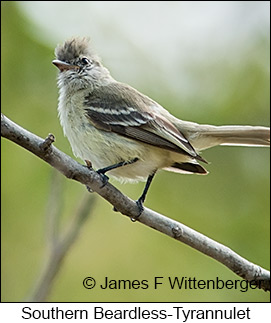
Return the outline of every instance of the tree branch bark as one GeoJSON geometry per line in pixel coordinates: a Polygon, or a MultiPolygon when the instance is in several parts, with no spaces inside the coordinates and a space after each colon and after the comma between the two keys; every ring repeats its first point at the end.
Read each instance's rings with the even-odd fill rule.
{"type": "MultiPolygon", "coordinates": [[[[136,218],[138,210],[136,203],[128,197],[123,194],[116,188],[112,184],[108,183],[103,187],[103,183],[99,174],[93,170],[85,166],[80,164],[64,153],[52,145],[54,140],[54,136],[50,134],[45,140],[19,126],[1,114],[1,135],[23,147],[48,163],[62,173],[66,177],[77,181],[89,187],[114,206],[119,212],[132,218],[136,218]]],[[[138,221],[177,240],[182,242],[222,263],[235,273],[244,279],[255,284],[259,288],[270,291],[270,272],[263,268],[250,262],[233,251],[229,248],[178,222],[164,216],[145,207],[143,212],[138,219],[138,221]]]]}

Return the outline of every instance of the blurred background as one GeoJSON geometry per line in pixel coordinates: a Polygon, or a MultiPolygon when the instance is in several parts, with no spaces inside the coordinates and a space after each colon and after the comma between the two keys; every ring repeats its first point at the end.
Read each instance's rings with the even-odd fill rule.
{"type": "MultiPolygon", "coordinates": [[[[57,114],[58,91],[56,84],[57,69],[52,65],[55,46],[71,36],[90,36],[96,51],[117,80],[128,83],[157,101],[179,118],[200,123],[269,125],[270,79],[270,3],[266,1],[193,2],[179,1],[140,2],[100,1],[53,2],[45,1],[1,1],[1,42],[2,112],[13,121],[44,139],[50,132],[56,136],[55,146],[71,156],[72,152],[60,126],[57,114]]],[[[92,276],[101,284],[106,276],[112,279],[148,280],[151,284],[155,276],[212,279],[218,277],[223,280],[239,278],[224,266],[191,248],[138,223],[133,223],[126,217],[112,211],[112,206],[97,195],[92,211],[77,240],[68,253],[55,280],[47,301],[161,301],[184,302],[189,301],[262,302],[269,301],[269,295],[261,290],[243,292],[239,290],[171,290],[167,285],[158,289],[118,290],[84,289],[82,283],[85,276],[92,276]]],[[[145,205],[192,228],[229,247],[245,258],[267,269],[270,263],[269,170],[269,148],[216,147],[202,154],[209,162],[209,176],[181,175],[161,171],[154,180],[145,205]]],[[[12,142],[1,139],[2,227],[2,269],[2,301],[22,301],[30,294],[48,260],[48,226],[46,214],[55,206],[50,203],[56,181],[52,179],[58,177],[61,194],[54,197],[60,201],[59,228],[64,231],[87,192],[82,185],[56,174],[50,166],[12,142]]],[[[141,194],[144,184],[121,184],[113,182],[122,192],[135,199],[141,194]]]]}

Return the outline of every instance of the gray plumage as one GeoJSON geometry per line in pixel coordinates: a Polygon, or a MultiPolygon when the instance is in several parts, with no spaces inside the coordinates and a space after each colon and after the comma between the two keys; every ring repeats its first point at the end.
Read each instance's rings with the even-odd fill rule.
{"type": "Polygon", "coordinates": [[[90,160],[96,168],[102,168],[125,161],[137,160],[137,161],[109,171],[108,173],[122,180],[144,180],[150,175],[161,169],[185,173],[207,174],[206,169],[198,163],[207,161],[200,155],[200,151],[218,145],[270,146],[270,129],[266,127],[240,126],[222,126],[200,125],[196,123],[179,120],[157,103],[128,85],[115,81],[96,55],[92,51],[89,41],[84,38],[72,38],[56,48],[56,60],[52,62],[60,69],[58,80],[60,92],[58,111],[63,129],[71,144],[74,154],[84,160],[90,160]]]}

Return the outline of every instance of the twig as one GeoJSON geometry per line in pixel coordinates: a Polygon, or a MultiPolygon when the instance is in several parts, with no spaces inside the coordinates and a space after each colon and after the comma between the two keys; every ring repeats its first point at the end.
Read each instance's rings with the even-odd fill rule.
{"type": "MultiPolygon", "coordinates": [[[[93,209],[95,197],[92,195],[85,195],[71,223],[67,232],[61,238],[57,233],[56,235],[54,229],[51,225],[50,231],[52,231],[50,235],[53,236],[53,240],[49,239],[50,247],[49,253],[50,251],[49,257],[45,264],[40,276],[31,294],[25,301],[30,302],[41,302],[46,301],[52,287],[54,279],[59,271],[62,263],[67,253],[76,240],[83,225],[91,213],[93,209]]],[[[54,215],[54,220],[59,219],[60,213],[58,208],[58,213],[54,215]]]]}
{"type": "MultiPolygon", "coordinates": [[[[138,211],[136,203],[128,197],[124,195],[110,183],[104,186],[99,174],[85,166],[80,164],[53,146],[49,149],[43,150],[43,139],[29,132],[2,115],[1,118],[1,135],[30,151],[54,167],[67,177],[77,181],[88,186],[114,206],[119,212],[130,217],[135,218],[138,211]]],[[[215,259],[226,266],[235,273],[247,281],[254,282],[260,288],[264,290],[270,290],[270,272],[263,268],[250,262],[237,254],[229,248],[178,222],[164,216],[145,207],[138,221],[177,240],[182,242],[215,259]]]]}
{"type": "Polygon", "coordinates": [[[57,242],[59,234],[59,230],[60,220],[62,212],[63,202],[63,183],[62,179],[64,179],[58,171],[54,168],[52,168],[53,171],[51,177],[51,182],[45,215],[46,219],[46,228],[47,244],[51,249],[57,242]]]}

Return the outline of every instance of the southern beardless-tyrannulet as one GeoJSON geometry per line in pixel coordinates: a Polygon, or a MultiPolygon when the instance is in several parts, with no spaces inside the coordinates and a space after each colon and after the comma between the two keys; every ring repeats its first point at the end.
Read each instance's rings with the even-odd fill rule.
{"type": "Polygon", "coordinates": [[[148,188],[157,170],[161,169],[181,173],[208,174],[206,170],[199,162],[207,162],[199,155],[200,151],[214,146],[221,145],[270,146],[270,129],[266,127],[254,126],[222,126],[202,125],[192,122],[183,121],[173,116],[159,104],[128,85],[116,81],[93,52],[88,39],[84,38],[72,38],[56,48],[55,52],[56,58],[53,62],[59,69],[58,81],[59,93],[59,99],[58,110],[61,124],[70,143],[75,156],[92,164],[98,170],[106,184],[107,177],[106,173],[118,179],[126,181],[143,181],[148,179],[143,193],[137,202],[141,213],[148,188]]]}

